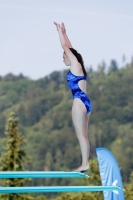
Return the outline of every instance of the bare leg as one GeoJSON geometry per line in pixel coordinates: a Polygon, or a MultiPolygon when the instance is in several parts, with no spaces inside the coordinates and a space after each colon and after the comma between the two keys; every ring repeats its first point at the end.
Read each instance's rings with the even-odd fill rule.
{"type": "Polygon", "coordinates": [[[85,134],[86,132],[86,137],[88,148],[87,147],[88,151],[88,158],[89,160],[90,150],[90,145],[88,137],[88,126],[90,114],[91,113],[87,114],[86,115],[86,130],[85,134]]]}
{"type": "Polygon", "coordinates": [[[88,123],[89,115],[86,115],[86,108],[82,101],[80,99],[76,98],[73,100],[72,113],[72,118],[76,134],[79,141],[81,151],[82,159],[82,165],[75,171],[80,171],[84,170],[89,169],[89,166],[88,161],[90,149],[89,145],[88,136],[87,131],[88,133],[88,123]]]}

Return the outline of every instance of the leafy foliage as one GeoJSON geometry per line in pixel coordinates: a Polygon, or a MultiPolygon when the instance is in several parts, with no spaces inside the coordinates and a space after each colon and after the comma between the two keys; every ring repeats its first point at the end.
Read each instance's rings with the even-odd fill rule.
{"type": "MultiPolygon", "coordinates": [[[[79,193],[64,193],[58,196],[55,200],[78,200],[76,199],[81,200],[88,200],[86,199],[93,200],[103,200],[103,196],[102,192],[81,192],[79,193]]],[[[90,185],[95,186],[102,185],[101,182],[99,171],[97,160],[90,160],[90,165],[91,173],[90,171],[91,176],[87,179],[84,179],[84,180],[86,184],[86,185],[90,185]]]]}
{"type": "MultiPolygon", "coordinates": [[[[6,118],[12,109],[19,116],[20,122],[20,126],[24,136],[27,140],[26,151],[31,157],[31,161],[30,165],[24,165],[29,170],[75,170],[81,163],[81,159],[79,145],[74,130],[71,117],[71,108],[72,104],[71,93],[67,84],[66,79],[67,70],[60,72],[56,71],[45,77],[35,81],[29,79],[24,77],[16,80],[9,76],[8,79],[0,78],[0,136],[3,137],[3,124],[6,118]]],[[[133,151],[132,147],[133,133],[133,114],[132,110],[133,106],[133,60],[131,63],[120,69],[117,67],[117,63],[113,59],[108,69],[104,62],[98,66],[97,72],[91,68],[87,70],[88,77],[87,86],[87,93],[88,93],[93,105],[93,110],[90,118],[88,134],[91,146],[91,150],[90,159],[94,159],[96,155],[94,150],[98,147],[105,147],[111,150],[119,164],[122,173],[123,181],[128,184],[129,182],[129,177],[133,169],[133,151]]],[[[75,179],[67,180],[62,179],[46,180],[40,179],[38,180],[33,180],[32,184],[37,185],[80,185],[85,185],[84,181],[75,179]]],[[[0,144],[1,153],[4,146],[4,142],[1,139],[0,144]]]]}
{"type": "MultiPolygon", "coordinates": [[[[3,153],[1,158],[0,161],[1,164],[0,171],[25,171],[25,169],[23,166],[24,163],[29,163],[28,160],[29,159],[24,150],[24,146],[26,142],[24,140],[20,133],[18,133],[18,119],[16,118],[15,117],[14,113],[11,113],[11,114],[8,120],[7,121],[5,134],[8,136],[5,138],[4,139],[6,144],[5,153],[3,153]],[[27,162],[26,160],[27,157],[27,162]]],[[[32,179],[24,178],[19,179],[17,178],[9,178],[11,179],[6,178],[1,180],[1,186],[9,186],[11,187],[22,186],[24,185],[26,181],[30,181],[32,179]]],[[[28,194],[1,194],[0,197],[1,200],[32,200],[35,198],[28,194]]],[[[37,199],[40,200],[46,200],[46,197],[44,196],[38,196],[37,199]]]]}
{"type": "MultiPolygon", "coordinates": [[[[3,153],[0,161],[2,166],[0,168],[1,171],[24,171],[22,164],[25,160],[26,155],[22,146],[25,144],[24,140],[20,134],[18,132],[18,119],[16,118],[15,117],[13,112],[7,122],[5,135],[6,133],[7,137],[5,140],[6,144],[5,153],[3,153]]],[[[24,184],[28,179],[22,179],[13,178],[9,179],[2,179],[1,184],[1,185],[5,186],[9,186],[13,187],[18,186],[23,186],[24,184]]],[[[2,194],[0,197],[1,199],[18,200],[24,199],[27,200],[34,199],[29,195],[11,194],[2,194]]]]}
{"type": "Polygon", "coordinates": [[[125,185],[125,198],[128,200],[133,200],[133,171],[130,176],[130,183],[125,185]]]}

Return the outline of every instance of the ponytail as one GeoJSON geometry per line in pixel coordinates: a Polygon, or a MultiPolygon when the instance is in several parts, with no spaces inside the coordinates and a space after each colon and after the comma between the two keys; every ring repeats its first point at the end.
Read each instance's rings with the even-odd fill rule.
{"type": "Polygon", "coordinates": [[[82,57],[81,54],[78,53],[75,49],[71,48],[69,48],[71,51],[75,56],[80,64],[81,64],[83,72],[85,76],[86,77],[87,77],[87,73],[84,66],[84,62],[82,57]]]}

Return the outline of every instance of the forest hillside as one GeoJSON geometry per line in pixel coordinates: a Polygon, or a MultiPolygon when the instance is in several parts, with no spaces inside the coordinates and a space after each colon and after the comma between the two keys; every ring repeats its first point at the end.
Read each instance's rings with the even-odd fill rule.
{"type": "MultiPolygon", "coordinates": [[[[71,93],[67,84],[66,79],[67,70],[62,71],[55,71],[46,77],[36,80],[32,80],[26,77],[21,74],[17,76],[10,74],[0,78],[0,148],[0,152],[2,152],[4,147],[4,139],[3,141],[6,120],[12,111],[19,117],[19,129],[27,142],[26,147],[26,152],[31,158],[30,164],[25,168],[30,171],[49,170],[55,171],[62,170],[75,170],[81,163],[81,156],[78,141],[75,134],[71,118],[71,112],[72,100],[71,93]]],[[[90,158],[92,159],[96,158],[95,149],[98,147],[104,147],[109,149],[113,153],[119,164],[124,182],[127,183],[129,180],[129,176],[133,170],[133,90],[133,62],[119,69],[112,61],[112,65],[106,71],[104,65],[100,65],[95,72],[91,68],[87,69],[88,78],[87,81],[87,93],[88,93],[93,105],[93,110],[90,118],[88,134],[91,146],[91,153],[90,158]]],[[[37,185],[40,180],[34,180],[37,185]]],[[[57,179],[52,182],[52,184],[56,184],[57,179]]],[[[61,184],[65,184],[64,180],[62,180],[61,184]]]]}

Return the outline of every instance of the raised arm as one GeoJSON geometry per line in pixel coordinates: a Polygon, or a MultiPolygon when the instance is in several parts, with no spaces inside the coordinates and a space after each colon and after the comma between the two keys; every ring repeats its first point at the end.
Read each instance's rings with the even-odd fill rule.
{"type": "Polygon", "coordinates": [[[67,46],[68,48],[68,44],[66,40],[62,30],[60,24],[59,24],[55,22],[53,23],[56,25],[57,31],[58,31],[61,44],[61,45],[64,50],[64,46],[67,46]]]}
{"type": "Polygon", "coordinates": [[[58,23],[54,22],[55,26],[56,25],[58,33],[59,33],[59,37],[60,39],[61,45],[65,52],[71,63],[71,65],[74,65],[78,63],[76,62],[78,62],[76,57],[75,56],[70,50],[69,48],[72,48],[72,46],[67,36],[65,36],[67,35],[63,33],[64,31],[62,27],[58,23]]]}
{"type": "Polygon", "coordinates": [[[73,48],[71,43],[66,33],[66,31],[64,23],[63,22],[61,28],[65,38],[67,45],[69,48],[73,48]]]}

